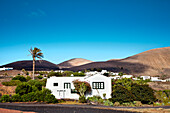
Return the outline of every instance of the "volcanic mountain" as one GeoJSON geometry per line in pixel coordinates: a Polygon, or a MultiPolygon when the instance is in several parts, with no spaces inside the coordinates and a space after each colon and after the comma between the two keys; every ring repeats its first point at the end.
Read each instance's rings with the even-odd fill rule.
{"type": "Polygon", "coordinates": [[[75,59],[71,59],[66,61],[59,64],[58,65],[59,68],[70,68],[76,66],[78,66],[86,64],[93,62],[94,61],[86,60],[88,59],[78,58],[73,58],[75,59]]]}
{"type": "MultiPolygon", "coordinates": [[[[19,61],[15,62],[0,66],[1,67],[14,67],[12,68],[16,70],[20,70],[24,69],[28,71],[31,71],[33,66],[33,61],[31,60],[22,60],[24,61],[19,61]]],[[[57,65],[45,60],[38,61],[38,59],[35,64],[35,70],[38,71],[47,71],[54,70],[58,70],[59,68],[57,65]]]]}
{"type": "Polygon", "coordinates": [[[158,75],[166,75],[170,77],[170,47],[165,47],[163,48],[159,48],[146,51],[133,56],[128,57],[123,59],[113,59],[103,62],[94,62],[87,64],[70,68],[70,70],[76,71],[81,70],[89,69],[93,68],[97,68],[106,69],[112,71],[119,72],[123,72],[128,74],[141,75],[149,75],[153,76],[158,75]]]}

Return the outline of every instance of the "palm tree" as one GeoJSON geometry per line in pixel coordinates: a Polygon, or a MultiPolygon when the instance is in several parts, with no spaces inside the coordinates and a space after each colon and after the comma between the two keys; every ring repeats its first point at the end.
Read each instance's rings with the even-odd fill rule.
{"type": "Polygon", "coordinates": [[[34,81],[34,76],[35,66],[35,62],[36,58],[39,58],[41,60],[43,58],[43,54],[40,49],[39,49],[35,47],[33,48],[35,49],[30,48],[32,49],[28,50],[31,54],[30,55],[32,56],[33,60],[33,79],[34,81]]]}

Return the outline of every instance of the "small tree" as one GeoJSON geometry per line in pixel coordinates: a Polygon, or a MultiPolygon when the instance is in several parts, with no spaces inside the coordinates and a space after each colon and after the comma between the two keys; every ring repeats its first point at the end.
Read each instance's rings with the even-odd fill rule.
{"type": "Polygon", "coordinates": [[[24,76],[25,75],[27,74],[27,71],[24,69],[21,70],[24,76]]]}
{"type": "Polygon", "coordinates": [[[84,96],[85,92],[86,92],[87,88],[85,84],[86,83],[82,83],[80,86],[79,90],[80,94],[80,96],[84,96]]]}
{"type": "Polygon", "coordinates": [[[73,81],[74,86],[76,91],[79,91],[77,92],[81,95],[79,96],[84,96],[86,92],[90,92],[91,91],[91,87],[89,83],[88,82],[75,80],[76,81],[73,81]]]}

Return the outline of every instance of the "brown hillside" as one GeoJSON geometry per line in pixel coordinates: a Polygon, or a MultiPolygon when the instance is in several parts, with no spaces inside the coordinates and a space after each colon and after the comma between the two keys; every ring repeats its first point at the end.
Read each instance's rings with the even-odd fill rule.
{"type": "Polygon", "coordinates": [[[121,62],[140,63],[139,64],[145,65],[149,67],[147,71],[144,72],[144,74],[151,75],[161,75],[166,74],[164,75],[170,74],[170,47],[164,47],[166,48],[151,49],[153,50],[146,51],[141,53],[127,58],[122,60],[121,62]]]}
{"type": "Polygon", "coordinates": [[[93,62],[93,61],[88,60],[80,58],[73,58],[75,59],[71,59],[67,61],[63,62],[59,64],[58,63],[59,68],[70,68],[76,66],[78,66],[86,64],[93,62]]]}
{"type": "Polygon", "coordinates": [[[128,74],[141,75],[149,75],[153,76],[158,75],[168,75],[170,78],[170,47],[164,47],[166,48],[151,49],[153,50],[146,51],[141,53],[124,59],[116,60],[111,60],[104,62],[97,62],[91,63],[84,65],[71,68],[72,69],[69,69],[74,71],[87,69],[96,68],[106,69],[111,71],[120,72],[120,71],[124,72],[128,74]]]}

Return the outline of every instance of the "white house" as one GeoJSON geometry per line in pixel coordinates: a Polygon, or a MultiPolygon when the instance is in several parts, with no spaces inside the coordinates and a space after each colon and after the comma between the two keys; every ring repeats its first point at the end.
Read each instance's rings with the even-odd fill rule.
{"type": "Polygon", "coordinates": [[[100,72],[94,71],[88,71],[90,72],[86,72],[85,75],[90,76],[91,75],[100,74],[100,72]]]}
{"type": "Polygon", "coordinates": [[[101,74],[108,73],[108,71],[107,70],[103,70],[102,69],[101,74]]]}
{"type": "Polygon", "coordinates": [[[109,73],[112,75],[119,75],[119,73],[111,72],[109,73]]]}
{"type": "Polygon", "coordinates": [[[50,89],[51,90],[53,95],[58,99],[66,98],[73,99],[79,99],[79,95],[73,91],[75,88],[73,82],[74,80],[85,81],[89,83],[91,87],[92,90],[91,93],[85,94],[86,98],[89,97],[91,97],[95,95],[101,96],[103,99],[103,94],[106,93],[106,99],[111,98],[111,93],[112,89],[111,84],[111,78],[104,76],[100,74],[94,74],[96,75],[81,77],[51,77],[47,79],[46,88],[50,89]]]}
{"type": "Polygon", "coordinates": [[[160,77],[151,77],[151,81],[162,81],[158,78],[160,77]]]}
{"type": "Polygon", "coordinates": [[[55,70],[55,72],[58,72],[63,73],[65,71],[61,70],[55,70]]]}
{"type": "Polygon", "coordinates": [[[112,76],[108,78],[115,79],[120,79],[122,77],[118,76],[112,76]]]}
{"type": "Polygon", "coordinates": [[[122,78],[132,78],[134,76],[132,75],[123,75],[122,78]]]}
{"type": "Polygon", "coordinates": [[[0,68],[0,71],[10,70],[14,70],[13,69],[12,67],[2,67],[4,68],[0,68]]]}
{"type": "Polygon", "coordinates": [[[169,78],[165,80],[167,81],[165,82],[170,82],[170,78],[169,78]]]}
{"type": "Polygon", "coordinates": [[[141,76],[140,77],[144,79],[142,80],[151,79],[151,77],[149,76],[141,76]]]}

